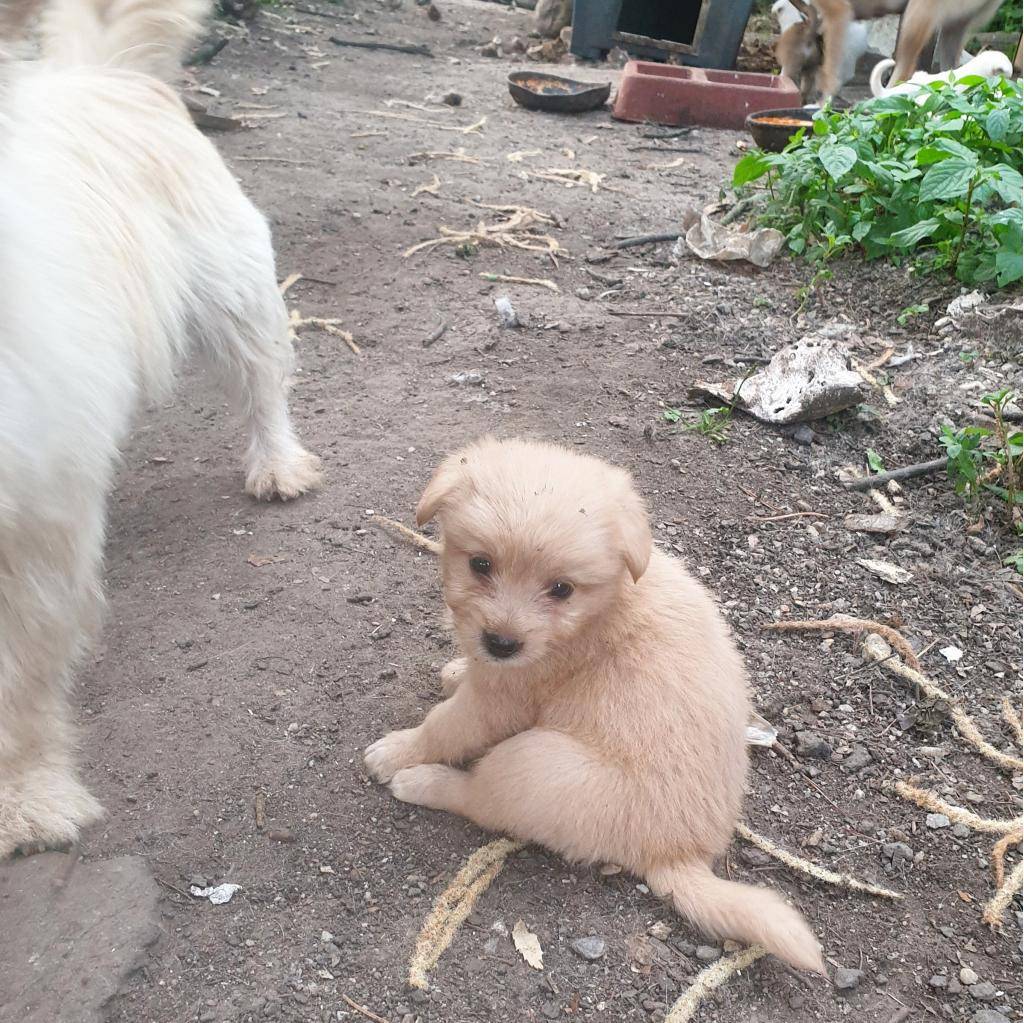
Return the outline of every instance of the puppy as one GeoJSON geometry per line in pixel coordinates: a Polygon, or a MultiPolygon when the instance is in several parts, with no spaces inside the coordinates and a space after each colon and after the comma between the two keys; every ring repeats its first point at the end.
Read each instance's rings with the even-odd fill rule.
{"type": "MultiPolygon", "coordinates": [[[[780,32],[775,52],[782,73],[797,85],[805,102],[809,102],[817,95],[818,81],[823,55],[823,46],[820,21],[817,8],[806,0],[776,0],[771,9],[779,24],[780,32]]],[[[837,93],[854,77],[858,60],[868,49],[868,33],[866,23],[854,20],[847,28],[842,60],[837,75],[837,93]]]]}
{"type": "Polygon", "coordinates": [[[437,518],[442,532],[441,564],[444,594],[463,656],[447,665],[442,676],[448,697],[418,727],[390,733],[366,750],[367,770],[403,801],[460,814],[486,828],[547,846],[575,862],[621,864],[708,932],[764,946],[798,968],[824,972],[819,946],[803,918],[772,891],[719,879],[710,864],[727,849],[739,814],[747,768],[745,729],[749,707],[742,662],[711,597],[674,558],[654,549],[645,508],[627,474],[600,461],[549,445],[485,439],[448,458],[437,471],[416,508],[418,524],[437,518]]]}
{"type": "Polygon", "coordinates": [[[293,362],[287,314],[277,286],[268,225],[243,194],[211,144],[197,132],[179,98],[152,74],[173,72],[207,9],[200,0],[58,0],[45,12],[43,60],[0,60],[0,857],[17,848],[71,842],[101,809],[75,775],[68,696],[71,674],[97,625],[101,602],[101,559],[108,493],[113,484],[119,449],[139,405],[165,395],[176,365],[190,348],[196,350],[219,375],[242,411],[248,435],[245,489],[257,498],[292,498],[319,484],[318,460],[301,447],[288,417],[285,384],[293,362]]]}

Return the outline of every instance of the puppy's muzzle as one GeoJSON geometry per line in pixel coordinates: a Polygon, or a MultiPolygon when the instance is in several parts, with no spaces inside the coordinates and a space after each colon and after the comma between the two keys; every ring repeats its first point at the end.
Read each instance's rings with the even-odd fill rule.
{"type": "Polygon", "coordinates": [[[484,632],[482,637],[485,648],[490,655],[498,659],[504,659],[511,658],[519,652],[523,644],[515,639],[488,632],[484,632]]]}

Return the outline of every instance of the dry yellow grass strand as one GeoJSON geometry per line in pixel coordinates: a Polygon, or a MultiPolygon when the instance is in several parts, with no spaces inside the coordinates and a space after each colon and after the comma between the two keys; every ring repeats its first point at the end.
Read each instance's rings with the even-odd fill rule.
{"type": "Polygon", "coordinates": [[[1024,818],[1008,819],[992,819],[982,818],[969,811],[946,802],[932,793],[905,782],[897,781],[891,786],[899,795],[923,809],[947,816],[952,823],[960,823],[978,832],[1003,835],[1019,833],[1024,825],[1024,818]]]}
{"type": "Polygon", "coordinates": [[[501,870],[508,856],[522,847],[522,843],[513,842],[507,839],[499,839],[478,849],[473,853],[448,887],[437,899],[421,931],[409,964],[408,984],[413,988],[428,989],[428,974],[448,947],[458,929],[472,910],[477,900],[501,870]]]}
{"type": "Polygon", "coordinates": [[[1023,836],[1018,829],[1017,833],[1010,832],[1005,835],[994,845],[991,855],[991,859],[995,881],[997,889],[1001,888],[1004,882],[1005,874],[1005,857],[1008,850],[1012,845],[1021,845],[1023,836]]]}
{"type": "Polygon", "coordinates": [[[439,555],[443,549],[443,545],[395,520],[379,515],[372,515],[370,522],[402,541],[432,554],[439,555]]]}
{"type": "Polygon", "coordinates": [[[1000,886],[994,897],[986,904],[982,917],[983,921],[994,929],[999,929],[1002,925],[1002,918],[1014,895],[1022,890],[1022,883],[1024,883],[1024,861],[1020,861],[1000,886]]]}
{"type": "Polygon", "coordinates": [[[480,221],[475,228],[467,231],[457,231],[442,225],[439,229],[439,236],[416,244],[403,251],[403,259],[421,251],[429,250],[441,245],[460,245],[491,246],[501,248],[509,247],[545,253],[557,253],[561,251],[559,243],[555,238],[540,231],[538,227],[558,224],[555,219],[532,208],[513,206],[493,207],[474,204],[486,208],[506,213],[505,219],[490,224],[480,221]]]}
{"type": "Polygon", "coordinates": [[[333,318],[311,317],[303,317],[297,309],[292,309],[290,314],[289,325],[293,337],[302,327],[313,326],[342,339],[354,354],[361,355],[361,349],[354,339],[352,334],[338,326],[343,320],[333,318]]]}
{"type": "Polygon", "coordinates": [[[349,112],[380,118],[394,119],[428,126],[438,130],[449,131],[464,134],[481,133],[487,121],[486,115],[476,122],[467,126],[447,124],[391,111],[367,110],[358,110],[349,112]]]}
{"type": "Polygon", "coordinates": [[[505,283],[538,286],[557,293],[561,290],[554,281],[548,279],[528,278],[488,272],[482,272],[478,275],[486,281],[494,283],[505,283]]]}
{"type": "Polygon", "coordinates": [[[1024,769],[1024,763],[1021,759],[1002,752],[992,745],[984,738],[971,717],[966,713],[957,697],[950,693],[915,669],[890,656],[887,645],[877,637],[868,636],[862,645],[863,656],[877,662],[893,674],[912,682],[930,699],[942,701],[947,704],[949,714],[961,735],[978,753],[1004,770],[1018,772],[1024,769]]]}
{"type": "Polygon", "coordinates": [[[921,666],[914,651],[906,639],[898,632],[892,628],[873,621],[840,614],[837,614],[826,620],[788,621],[769,624],[764,626],[765,630],[784,631],[840,631],[858,634],[874,632],[884,637],[903,657],[912,668],[919,670],[921,666]]]}
{"type": "Polygon", "coordinates": [[[706,997],[722,985],[731,977],[767,954],[766,949],[758,945],[752,945],[744,949],[720,959],[703,970],[697,977],[694,982],[673,1005],[665,1018],[665,1023],[689,1023],[706,997]]]}
{"type": "Polygon", "coordinates": [[[1020,712],[1015,709],[1008,698],[1004,697],[1001,705],[1003,718],[1005,722],[1011,730],[1019,746],[1022,742],[1022,725],[1020,712]]]}
{"type": "Polygon", "coordinates": [[[736,828],[736,833],[741,837],[774,858],[795,870],[828,884],[880,897],[901,901],[904,895],[857,879],[850,875],[837,873],[820,866],[778,847],[764,837],[753,832],[740,822],[736,828]]]}
{"type": "Polygon", "coordinates": [[[528,172],[528,177],[559,183],[567,187],[589,187],[593,193],[598,192],[600,186],[606,175],[581,168],[550,168],[542,171],[528,172]]]}

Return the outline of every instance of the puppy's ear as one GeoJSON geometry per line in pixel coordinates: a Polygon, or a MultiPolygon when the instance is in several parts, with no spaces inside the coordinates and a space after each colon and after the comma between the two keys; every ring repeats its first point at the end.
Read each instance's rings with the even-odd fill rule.
{"type": "Polygon", "coordinates": [[[652,549],[652,537],[647,510],[644,503],[627,478],[627,485],[620,501],[620,509],[619,528],[624,560],[634,582],[638,581],[647,569],[652,549]]]}
{"type": "Polygon", "coordinates": [[[431,520],[440,509],[462,485],[464,474],[465,456],[460,453],[450,456],[441,463],[419,500],[416,510],[416,521],[418,526],[422,526],[431,520]]]}

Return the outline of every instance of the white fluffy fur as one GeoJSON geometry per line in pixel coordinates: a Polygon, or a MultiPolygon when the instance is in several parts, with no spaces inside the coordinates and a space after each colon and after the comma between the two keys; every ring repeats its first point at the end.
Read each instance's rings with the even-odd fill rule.
{"type": "Polygon", "coordinates": [[[152,74],[176,65],[206,6],[198,0],[58,0],[45,15],[43,60],[0,63],[0,857],[19,847],[75,840],[80,827],[99,816],[100,808],[74,775],[68,695],[71,672],[96,626],[102,601],[100,576],[106,502],[123,440],[137,406],[167,392],[177,363],[193,348],[216,370],[245,417],[250,441],[245,455],[246,489],[258,498],[294,497],[319,483],[318,462],[298,442],[288,418],[284,389],[292,360],[286,310],[278,291],[268,225],[240,190],[212,145],[196,131],[177,96],[152,74]]]}

